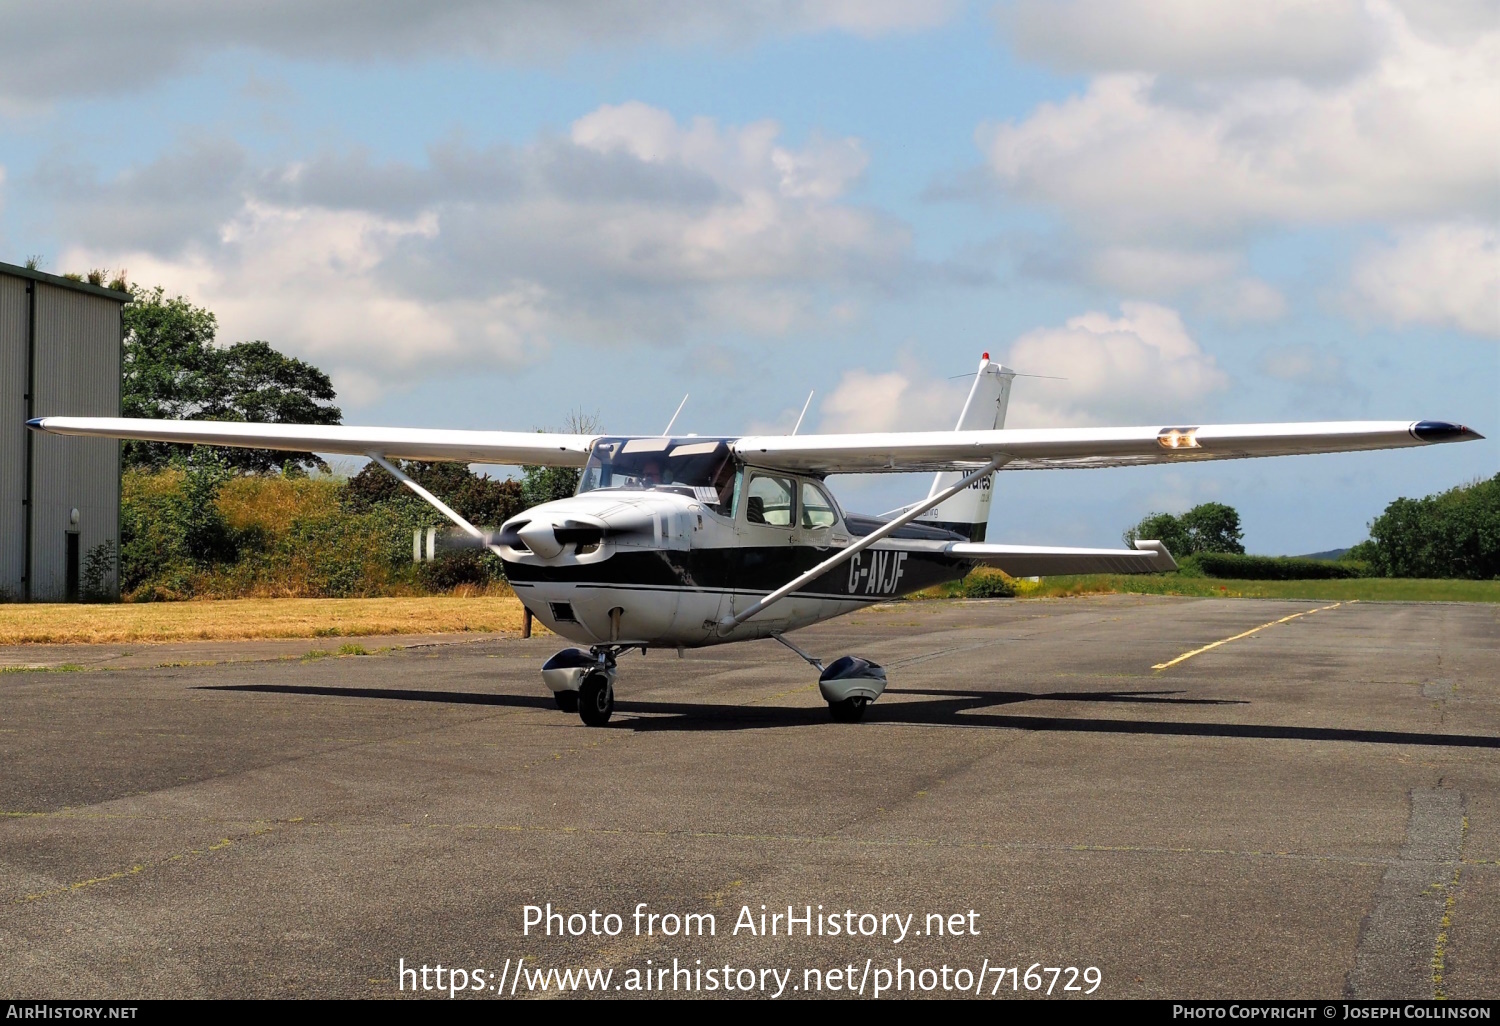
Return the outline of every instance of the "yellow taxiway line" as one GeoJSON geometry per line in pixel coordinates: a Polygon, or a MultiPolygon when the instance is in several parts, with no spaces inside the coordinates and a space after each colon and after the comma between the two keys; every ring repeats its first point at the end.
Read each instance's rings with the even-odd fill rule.
{"type": "Polygon", "coordinates": [[[1151,669],[1159,671],[1164,670],[1198,655],[1231,642],[1242,639],[1266,629],[1317,612],[1336,608],[1344,603],[1337,602],[1330,605],[1296,613],[1259,626],[1230,637],[1216,641],[1204,646],[1182,654],[1168,661],[1153,665],[1151,669]]]}

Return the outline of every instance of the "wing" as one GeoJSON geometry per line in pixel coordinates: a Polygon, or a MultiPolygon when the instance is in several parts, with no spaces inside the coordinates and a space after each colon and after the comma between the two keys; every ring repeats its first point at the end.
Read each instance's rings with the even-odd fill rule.
{"type": "Polygon", "coordinates": [[[1093,573],[1159,573],[1177,570],[1177,565],[1161,541],[1139,540],[1135,542],[1136,550],[1047,547],[980,543],[955,542],[946,547],[945,551],[956,556],[999,568],[1014,577],[1093,573]]]}
{"type": "Polygon", "coordinates": [[[737,454],[751,464],[815,474],[944,471],[978,467],[1001,453],[1010,457],[1003,470],[1102,467],[1407,447],[1483,438],[1467,427],[1441,422],[1366,421],[1268,424],[1000,430],[744,437],[734,445],[737,454]]]}
{"type": "Polygon", "coordinates": [[[520,465],[584,466],[596,436],[518,432],[273,424],[78,417],[42,417],[27,422],[32,429],[55,434],[356,455],[375,453],[392,458],[520,465]]]}

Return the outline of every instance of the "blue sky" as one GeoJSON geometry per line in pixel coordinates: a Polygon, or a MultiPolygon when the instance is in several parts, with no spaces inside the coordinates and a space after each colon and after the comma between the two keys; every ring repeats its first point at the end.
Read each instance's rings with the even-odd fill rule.
{"type": "MultiPolygon", "coordinates": [[[[597,414],[608,431],[658,431],[687,391],[680,430],[729,433],[789,427],[811,388],[813,430],[950,426],[981,350],[1041,376],[1017,381],[1012,425],[1448,417],[1500,438],[1500,271],[1496,233],[1500,23],[1491,0],[1422,4],[1381,0],[1190,5],[1171,0],[1024,0],[995,4],[781,0],[735,5],[455,2],[422,6],[124,3],[105,11],[80,4],[49,7],[0,43],[0,259],[41,255],[48,271],[117,268],[215,309],[225,342],[258,336],[331,371],[349,423],[558,428],[571,410],[597,414]]],[[[1215,498],[1242,510],[1252,552],[1303,552],[1351,544],[1388,502],[1497,472],[1496,441],[1436,449],[1169,468],[1002,474],[990,535],[1010,541],[1107,544],[1143,514],[1215,498]]],[[[925,482],[901,477],[834,481],[847,506],[879,512],[925,490],[925,482]]]]}

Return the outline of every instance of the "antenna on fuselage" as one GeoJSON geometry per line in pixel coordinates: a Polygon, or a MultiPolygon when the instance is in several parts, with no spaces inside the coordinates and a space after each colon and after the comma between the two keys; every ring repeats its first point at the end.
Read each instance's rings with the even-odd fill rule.
{"type": "Polygon", "coordinates": [[[689,397],[690,393],[684,395],[683,399],[677,408],[668,424],[662,433],[663,436],[669,435],[677,419],[685,405],[689,397]]]}
{"type": "Polygon", "coordinates": [[[791,433],[792,435],[796,435],[804,418],[814,394],[815,390],[809,392],[809,395],[791,433]]]}

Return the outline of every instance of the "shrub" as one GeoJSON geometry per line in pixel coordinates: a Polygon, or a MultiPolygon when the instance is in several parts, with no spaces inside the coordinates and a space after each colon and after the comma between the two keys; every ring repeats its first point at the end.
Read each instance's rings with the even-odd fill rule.
{"type": "Polygon", "coordinates": [[[114,581],[115,571],[115,542],[111,539],[107,539],[103,542],[89,549],[82,568],[81,583],[81,597],[86,602],[105,602],[115,597],[114,581]]]}
{"type": "Polygon", "coordinates": [[[1293,557],[1270,557],[1220,553],[1201,553],[1192,557],[1191,563],[1207,577],[1247,580],[1290,580],[1347,579],[1365,576],[1362,565],[1351,561],[1332,561],[1293,557]]]}
{"type": "Polygon", "coordinates": [[[1242,554],[1244,550],[1241,540],[1243,535],[1237,510],[1223,503],[1202,503],[1178,517],[1167,513],[1152,513],[1123,533],[1126,546],[1132,546],[1136,539],[1160,540],[1176,558],[1201,553],[1221,553],[1242,554]]]}
{"type": "MultiPolygon", "coordinates": [[[[134,601],[213,597],[346,597],[484,590],[504,580],[502,563],[491,554],[473,551],[445,555],[435,562],[416,565],[411,560],[412,529],[448,525],[440,514],[401,487],[383,488],[374,473],[355,483],[324,477],[269,475],[228,476],[209,456],[195,466],[178,465],[163,471],[128,470],[122,491],[121,585],[123,593],[134,601]]],[[[485,526],[497,526],[519,509],[519,484],[475,476],[461,465],[407,465],[423,474],[429,487],[465,515],[485,526]]]]}
{"type": "Polygon", "coordinates": [[[1015,597],[1016,591],[1011,579],[999,571],[989,570],[976,570],[968,575],[961,583],[960,595],[969,598],[1006,598],[1015,597]]]}
{"type": "Polygon", "coordinates": [[[499,559],[491,553],[474,550],[469,550],[444,554],[435,560],[421,564],[419,578],[425,587],[433,591],[451,591],[464,585],[481,586],[504,580],[503,565],[499,559]]]}
{"type": "Polygon", "coordinates": [[[1393,577],[1422,578],[1500,579],[1500,473],[1488,480],[1480,480],[1420,499],[1397,498],[1370,526],[1371,539],[1368,557],[1377,575],[1393,577]]]}

